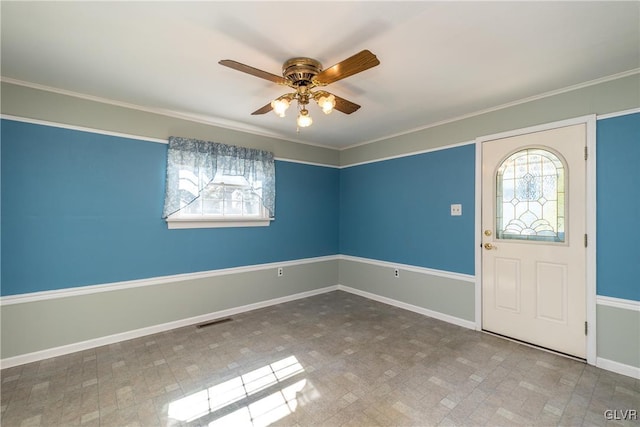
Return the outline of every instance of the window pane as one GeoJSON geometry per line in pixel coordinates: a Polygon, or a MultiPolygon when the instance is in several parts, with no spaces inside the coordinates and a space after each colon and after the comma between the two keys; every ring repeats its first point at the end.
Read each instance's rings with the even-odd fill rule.
{"type": "MultiPolygon", "coordinates": [[[[182,209],[179,214],[186,215],[194,215],[225,218],[223,217],[262,217],[264,211],[261,196],[261,188],[256,189],[242,176],[215,175],[217,177],[198,193],[199,186],[210,181],[208,177],[202,174],[198,177],[188,171],[182,170],[180,174],[180,189],[183,194],[182,199],[182,209]]],[[[256,183],[261,186],[261,181],[256,183]]]]}
{"type": "Polygon", "coordinates": [[[191,203],[186,206],[183,210],[184,214],[195,215],[201,215],[202,206],[201,201],[202,200],[198,198],[191,203]]]}
{"type": "Polygon", "coordinates": [[[225,199],[224,214],[227,215],[239,216],[242,215],[242,190],[236,187],[225,187],[225,199]]]}
{"type": "Polygon", "coordinates": [[[554,153],[543,149],[531,148],[516,152],[504,161],[498,169],[496,183],[496,235],[498,239],[508,239],[541,241],[564,242],[565,198],[565,171],[563,163],[554,153]]]}
{"type": "Polygon", "coordinates": [[[243,209],[244,215],[253,216],[259,216],[260,214],[261,201],[257,195],[249,191],[245,191],[243,209]]]}
{"type": "Polygon", "coordinates": [[[221,199],[216,199],[210,198],[212,199],[203,199],[203,215],[223,215],[223,204],[221,199]]]}

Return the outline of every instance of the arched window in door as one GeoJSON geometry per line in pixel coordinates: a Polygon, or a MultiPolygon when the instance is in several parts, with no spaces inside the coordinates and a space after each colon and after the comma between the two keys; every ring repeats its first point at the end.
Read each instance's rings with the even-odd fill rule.
{"type": "Polygon", "coordinates": [[[496,238],[501,239],[510,239],[534,241],[565,242],[566,194],[566,169],[562,160],[554,153],[542,148],[527,148],[513,154],[503,161],[497,171],[496,178],[496,238]]]}

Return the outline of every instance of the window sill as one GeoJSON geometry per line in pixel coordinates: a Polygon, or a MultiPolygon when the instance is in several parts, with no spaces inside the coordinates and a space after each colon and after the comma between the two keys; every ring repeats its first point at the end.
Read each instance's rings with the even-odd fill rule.
{"type": "Polygon", "coordinates": [[[263,227],[268,226],[273,219],[265,218],[254,219],[240,218],[226,218],[222,219],[202,218],[166,218],[168,229],[182,229],[205,228],[253,227],[263,227]]]}

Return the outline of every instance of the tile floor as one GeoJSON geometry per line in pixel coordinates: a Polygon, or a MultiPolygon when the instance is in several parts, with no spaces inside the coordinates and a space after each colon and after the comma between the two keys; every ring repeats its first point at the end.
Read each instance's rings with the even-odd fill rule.
{"type": "Polygon", "coordinates": [[[640,381],[486,334],[472,331],[344,292],[337,291],[233,316],[231,321],[201,328],[189,327],[2,370],[1,426],[135,426],[260,425],[303,426],[568,425],[637,425],[638,421],[606,420],[605,409],[616,410],[613,418],[622,418],[622,410],[640,410],[640,381]]]}

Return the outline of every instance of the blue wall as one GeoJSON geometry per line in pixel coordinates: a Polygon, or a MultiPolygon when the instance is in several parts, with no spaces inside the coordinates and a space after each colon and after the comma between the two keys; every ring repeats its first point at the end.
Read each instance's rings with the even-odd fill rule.
{"type": "Polygon", "coordinates": [[[268,227],[169,230],[161,217],[163,201],[167,146],[163,144],[18,122],[3,119],[1,123],[2,295],[8,295],[248,265],[338,254],[339,169],[278,161],[276,165],[276,220],[268,227]]]}
{"type": "MultiPolygon", "coordinates": [[[[471,145],[340,169],[277,161],[277,187],[276,220],[268,227],[214,229],[168,230],[161,217],[167,145],[5,120],[1,121],[2,295],[8,295],[304,258],[338,253],[474,275],[474,219],[475,147],[471,145]],[[463,216],[450,217],[451,203],[463,204],[463,216]]],[[[640,114],[635,114],[597,121],[597,293],[601,295],[640,301],[640,122],[640,114]]]]}
{"type": "Polygon", "coordinates": [[[607,296],[640,301],[640,114],[634,114],[597,121],[597,294],[607,296]]]}
{"type": "Polygon", "coordinates": [[[467,145],[433,152],[350,167],[342,170],[340,186],[340,252],[344,254],[467,274],[474,274],[474,237],[475,145],[467,145]],[[463,215],[455,217],[450,215],[450,204],[462,203],[463,215]]]}

